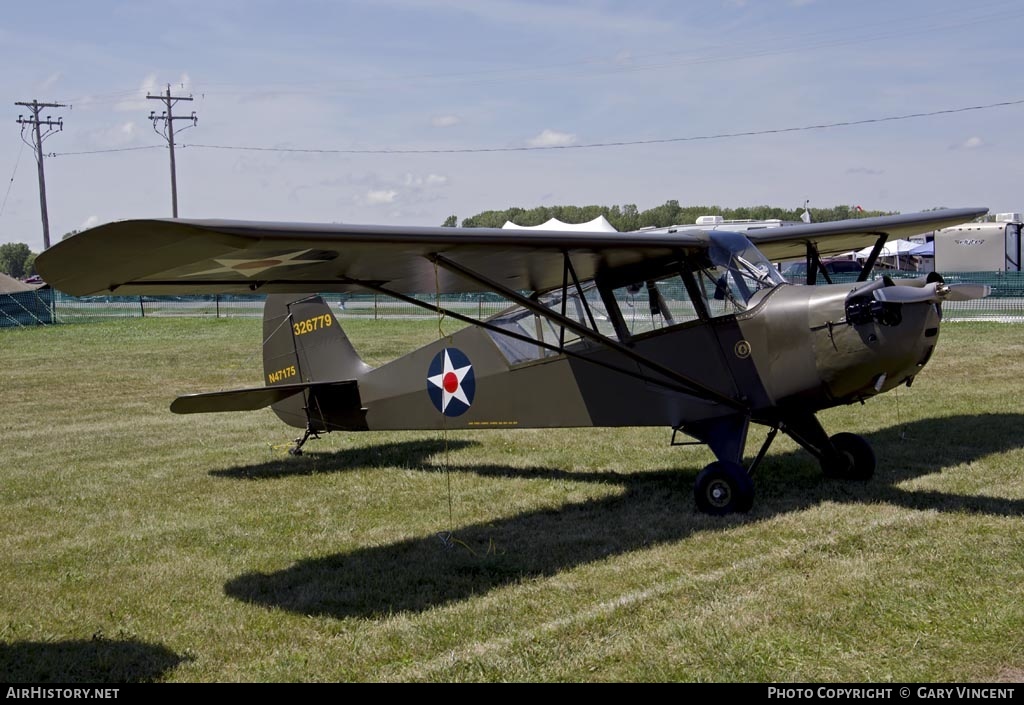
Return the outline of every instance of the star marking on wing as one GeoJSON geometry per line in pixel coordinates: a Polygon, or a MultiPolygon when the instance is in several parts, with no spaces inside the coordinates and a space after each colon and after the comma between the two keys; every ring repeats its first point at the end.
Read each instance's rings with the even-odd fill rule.
{"type": "Polygon", "coordinates": [[[324,261],[323,259],[297,259],[312,250],[307,249],[280,255],[267,256],[256,258],[218,258],[214,260],[220,267],[182,275],[188,277],[215,274],[241,274],[246,277],[251,277],[276,267],[287,267],[320,263],[324,261]]]}

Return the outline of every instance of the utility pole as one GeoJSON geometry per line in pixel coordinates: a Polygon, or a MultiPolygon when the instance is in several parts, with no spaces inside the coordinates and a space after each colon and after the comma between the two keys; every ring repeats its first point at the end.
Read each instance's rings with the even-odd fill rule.
{"type": "Polygon", "coordinates": [[[31,102],[16,102],[15,105],[27,107],[31,112],[31,116],[27,118],[23,115],[19,115],[17,122],[22,126],[22,140],[34,149],[37,163],[44,250],[50,247],[48,212],[46,199],[44,165],[44,156],[42,150],[42,142],[56,131],[63,129],[63,121],[60,117],[55,121],[48,115],[45,120],[40,119],[40,111],[45,108],[59,108],[67,106],[57,103],[42,103],[35,100],[31,102]],[[25,131],[31,126],[32,142],[25,138],[25,131]],[[45,132],[41,131],[41,125],[47,128],[45,132]]]}
{"type": "MultiPolygon", "coordinates": [[[[194,111],[188,116],[173,116],[172,111],[174,105],[179,101],[193,101],[192,96],[171,96],[170,84],[168,83],[165,95],[147,95],[147,99],[161,100],[165,105],[165,109],[159,116],[152,110],[149,117],[153,124],[154,131],[162,135],[169,145],[171,182],[172,208],[172,217],[177,219],[178,215],[174,137],[175,131],[173,121],[178,120],[190,120],[193,128],[197,123],[197,117],[194,111]],[[163,121],[162,131],[157,129],[157,121],[163,121]]],[[[188,129],[188,125],[180,129],[188,129]]]]}

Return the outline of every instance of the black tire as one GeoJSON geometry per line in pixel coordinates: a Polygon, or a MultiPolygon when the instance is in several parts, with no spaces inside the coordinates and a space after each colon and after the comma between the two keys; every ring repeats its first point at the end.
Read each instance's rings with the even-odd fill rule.
{"type": "Polygon", "coordinates": [[[838,452],[839,457],[829,460],[822,461],[822,470],[827,477],[846,480],[867,481],[873,477],[876,467],[876,459],[871,445],[862,437],[856,434],[843,432],[833,435],[830,440],[838,452]]]}
{"type": "Polygon", "coordinates": [[[743,467],[735,463],[727,461],[717,461],[707,466],[697,477],[694,488],[695,499],[698,509],[705,514],[721,516],[733,513],[746,513],[752,508],[754,496],[754,487],[753,480],[743,467]]]}

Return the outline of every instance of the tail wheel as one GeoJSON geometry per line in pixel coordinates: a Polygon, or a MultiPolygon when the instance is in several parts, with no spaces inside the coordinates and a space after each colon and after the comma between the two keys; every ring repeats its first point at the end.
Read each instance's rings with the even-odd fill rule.
{"type": "Polygon", "coordinates": [[[865,481],[872,479],[876,466],[876,459],[873,450],[868,442],[862,436],[846,432],[836,434],[830,439],[837,452],[837,456],[822,461],[822,467],[824,474],[828,477],[837,479],[865,481]]]}
{"type": "Polygon", "coordinates": [[[705,468],[697,477],[694,490],[697,507],[703,513],[718,516],[739,512],[744,513],[749,511],[753,505],[754,491],[753,480],[741,465],[727,461],[716,461],[705,468]]]}

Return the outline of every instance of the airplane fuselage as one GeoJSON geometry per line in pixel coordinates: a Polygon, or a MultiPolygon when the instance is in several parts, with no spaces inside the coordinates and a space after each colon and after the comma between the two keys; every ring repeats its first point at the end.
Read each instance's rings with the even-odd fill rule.
{"type": "MultiPolygon", "coordinates": [[[[889,318],[865,317],[857,323],[849,321],[848,295],[860,284],[810,287],[782,285],[770,290],[756,305],[742,313],[652,330],[625,342],[639,355],[686,377],[700,380],[708,387],[733,400],[755,420],[771,419],[778,409],[796,406],[817,410],[865,399],[911,380],[927,362],[938,339],[939,313],[933,302],[890,305],[889,318]]],[[[471,326],[369,372],[358,383],[368,429],[522,428],[609,426],[679,426],[694,420],[734,414],[737,408],[682,391],[671,380],[616,352],[581,339],[567,349],[576,355],[537,353],[536,358],[512,362],[489,331],[471,326]],[[464,378],[449,378],[450,392],[444,389],[444,354],[460,358],[449,366],[464,378]],[[636,376],[621,375],[615,368],[631,370],[636,376]]]]}

